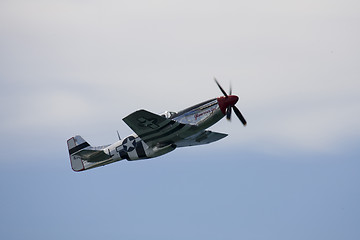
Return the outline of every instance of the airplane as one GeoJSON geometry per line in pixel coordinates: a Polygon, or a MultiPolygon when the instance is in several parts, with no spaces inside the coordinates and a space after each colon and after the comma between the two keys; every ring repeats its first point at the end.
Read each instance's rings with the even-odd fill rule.
{"type": "Polygon", "coordinates": [[[232,109],[245,127],[247,122],[239,110],[235,105],[238,101],[239,97],[232,94],[232,89],[230,86],[230,91],[228,95],[214,77],[215,82],[224,96],[208,100],[178,112],[167,111],[162,114],[158,115],[142,109],[134,112],[122,119],[135,133],[123,139],[118,134],[119,140],[113,144],[102,146],[93,147],[79,135],[70,138],[67,142],[72,170],[78,172],[102,166],[125,159],[129,161],[154,158],[169,153],[177,148],[207,144],[220,140],[229,135],[221,133],[205,130],[225,117],[230,121],[232,109]]]}

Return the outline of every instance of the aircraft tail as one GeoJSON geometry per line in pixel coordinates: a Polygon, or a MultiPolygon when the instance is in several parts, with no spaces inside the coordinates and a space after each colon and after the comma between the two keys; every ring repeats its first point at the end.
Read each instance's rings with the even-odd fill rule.
{"type": "Polygon", "coordinates": [[[110,145],[103,146],[93,147],[80,136],[78,134],[77,136],[70,138],[67,142],[69,153],[71,165],[72,169],[77,172],[104,165],[107,164],[111,161],[111,155],[104,152],[104,149],[110,145]]]}
{"type": "Polygon", "coordinates": [[[70,138],[67,142],[69,153],[70,158],[71,166],[74,171],[81,171],[85,170],[84,164],[80,156],[77,156],[76,153],[86,148],[90,147],[90,144],[84,140],[81,136],[77,136],[70,138]]]}

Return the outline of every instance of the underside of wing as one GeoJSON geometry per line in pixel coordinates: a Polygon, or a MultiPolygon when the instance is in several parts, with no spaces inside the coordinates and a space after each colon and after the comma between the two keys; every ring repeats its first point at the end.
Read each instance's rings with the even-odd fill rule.
{"type": "Polygon", "coordinates": [[[199,133],[191,136],[180,141],[176,142],[176,146],[179,147],[195,146],[198,145],[209,144],[209,143],[217,141],[229,135],[221,133],[209,131],[203,131],[199,133]]]}
{"type": "Polygon", "coordinates": [[[160,144],[169,144],[174,143],[190,135],[197,130],[195,126],[180,123],[170,119],[161,116],[144,110],[139,110],[122,119],[148,146],[154,146],[160,144]]]}

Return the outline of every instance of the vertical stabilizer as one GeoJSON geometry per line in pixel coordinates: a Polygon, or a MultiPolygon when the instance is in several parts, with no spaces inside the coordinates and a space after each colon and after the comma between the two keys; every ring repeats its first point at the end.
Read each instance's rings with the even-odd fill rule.
{"type": "Polygon", "coordinates": [[[80,136],[77,136],[70,138],[67,142],[69,153],[70,158],[71,166],[74,171],[81,171],[85,170],[84,164],[80,156],[76,156],[76,153],[80,151],[85,148],[89,147],[90,145],[80,136]]]}

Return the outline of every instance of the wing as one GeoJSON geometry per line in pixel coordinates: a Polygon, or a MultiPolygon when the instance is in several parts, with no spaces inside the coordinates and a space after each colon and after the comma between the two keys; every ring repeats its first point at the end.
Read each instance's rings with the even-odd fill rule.
{"type": "Polygon", "coordinates": [[[217,132],[207,131],[203,131],[199,133],[189,137],[183,140],[176,143],[176,146],[179,147],[195,146],[198,145],[209,144],[209,143],[217,141],[229,135],[227,134],[219,133],[217,132]]]}
{"type": "Polygon", "coordinates": [[[148,146],[154,146],[160,144],[168,144],[175,143],[189,136],[194,134],[198,131],[198,127],[193,125],[185,124],[180,123],[175,121],[147,111],[145,110],[139,110],[122,119],[148,146]]]}

